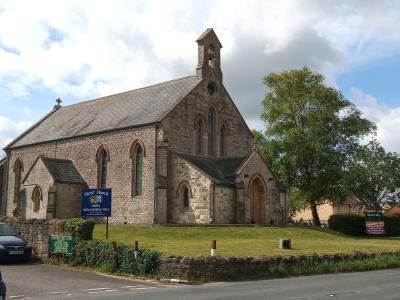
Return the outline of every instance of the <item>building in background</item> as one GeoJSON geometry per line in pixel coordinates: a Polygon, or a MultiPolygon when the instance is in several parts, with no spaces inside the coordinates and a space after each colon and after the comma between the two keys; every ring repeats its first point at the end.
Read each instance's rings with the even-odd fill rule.
{"type": "MultiPolygon", "coordinates": [[[[330,203],[326,203],[317,207],[318,214],[322,224],[326,224],[330,216],[334,214],[354,214],[363,215],[364,211],[364,207],[359,199],[352,198],[347,200],[342,204],[335,206],[330,203]]],[[[292,218],[292,221],[297,222],[301,222],[312,223],[313,219],[311,209],[307,208],[299,212],[296,216],[292,218]]]]}

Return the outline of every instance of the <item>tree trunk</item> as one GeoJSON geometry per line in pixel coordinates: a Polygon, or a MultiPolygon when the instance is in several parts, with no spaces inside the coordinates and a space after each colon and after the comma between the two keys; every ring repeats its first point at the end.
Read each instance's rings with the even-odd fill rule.
{"type": "Polygon", "coordinates": [[[311,210],[313,218],[313,221],[315,226],[319,226],[320,227],[321,225],[317,209],[317,205],[314,203],[315,204],[311,204],[311,210]]]}

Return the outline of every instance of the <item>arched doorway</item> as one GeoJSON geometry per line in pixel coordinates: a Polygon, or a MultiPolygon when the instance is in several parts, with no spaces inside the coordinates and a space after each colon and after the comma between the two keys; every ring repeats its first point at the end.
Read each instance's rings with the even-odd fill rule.
{"type": "Polygon", "coordinates": [[[264,184],[262,180],[259,176],[255,176],[250,183],[250,220],[252,224],[265,224],[265,194],[266,196],[264,184]]]}

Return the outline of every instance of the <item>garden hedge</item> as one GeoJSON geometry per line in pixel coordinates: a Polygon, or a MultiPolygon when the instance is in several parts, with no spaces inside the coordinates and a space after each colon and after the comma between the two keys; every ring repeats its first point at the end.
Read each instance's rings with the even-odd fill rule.
{"type": "Polygon", "coordinates": [[[143,249],[139,249],[137,259],[134,255],[134,249],[120,243],[114,250],[112,244],[105,242],[96,240],[90,241],[79,240],[75,244],[73,255],[69,258],[69,262],[77,266],[83,266],[99,268],[103,271],[111,273],[128,274],[143,276],[157,273],[160,263],[160,254],[155,251],[143,249]]]}
{"type": "Polygon", "coordinates": [[[357,236],[361,236],[366,234],[365,220],[364,216],[357,215],[353,214],[334,214],[329,217],[328,222],[329,228],[335,231],[343,233],[347,235],[357,236]]]}
{"type": "Polygon", "coordinates": [[[64,222],[64,229],[67,233],[71,234],[74,239],[81,240],[92,240],[93,238],[93,232],[95,224],[94,222],[90,220],[86,220],[79,218],[69,218],[71,219],[66,219],[64,222]]]}
{"type": "MultiPolygon", "coordinates": [[[[365,218],[366,217],[362,216],[353,214],[337,214],[330,216],[328,222],[330,229],[349,235],[356,236],[366,235],[365,218]]],[[[390,217],[384,216],[385,230],[387,236],[400,236],[400,216],[396,216],[390,217]]]]}
{"type": "Polygon", "coordinates": [[[400,236],[400,218],[399,216],[395,216],[391,217],[384,216],[385,228],[386,235],[391,236],[400,236]]]}

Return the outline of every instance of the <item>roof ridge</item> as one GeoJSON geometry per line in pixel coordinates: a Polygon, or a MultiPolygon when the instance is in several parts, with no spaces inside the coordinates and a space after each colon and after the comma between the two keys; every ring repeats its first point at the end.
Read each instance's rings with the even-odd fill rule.
{"type": "Polygon", "coordinates": [[[142,90],[170,83],[186,79],[193,77],[193,78],[197,77],[194,75],[189,75],[191,76],[187,76],[174,79],[166,81],[161,82],[147,86],[134,89],[109,95],[104,96],[89,100],[83,101],[76,103],[64,106],[63,105],[60,109],[71,107],[90,102],[92,102],[107,98],[112,97],[119,95],[130,93],[135,91],[142,90]]]}
{"type": "Polygon", "coordinates": [[[47,160],[60,161],[66,161],[73,162],[72,160],[68,159],[54,158],[43,156],[43,159],[47,160]]]}

